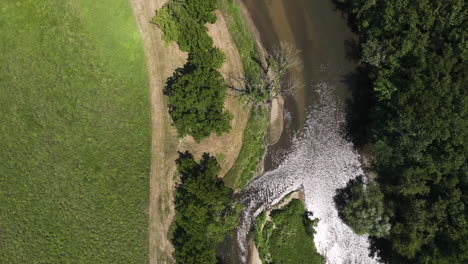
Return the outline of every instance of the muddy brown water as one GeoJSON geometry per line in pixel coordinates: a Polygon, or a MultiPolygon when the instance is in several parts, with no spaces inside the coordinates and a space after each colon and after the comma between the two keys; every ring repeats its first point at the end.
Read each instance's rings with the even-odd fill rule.
{"type": "Polygon", "coordinates": [[[274,145],[269,147],[265,161],[265,170],[268,171],[276,168],[281,160],[291,149],[293,135],[300,136],[304,126],[308,110],[317,100],[317,86],[322,83],[335,87],[336,98],[344,104],[350,97],[353,86],[352,76],[358,64],[355,57],[357,42],[357,37],[348,26],[346,19],[331,0],[242,0],[250,13],[259,32],[265,48],[269,50],[283,42],[291,45],[300,51],[299,55],[303,65],[291,72],[291,77],[303,83],[302,87],[296,90],[295,95],[285,98],[285,128],[279,141],[274,145]]]}

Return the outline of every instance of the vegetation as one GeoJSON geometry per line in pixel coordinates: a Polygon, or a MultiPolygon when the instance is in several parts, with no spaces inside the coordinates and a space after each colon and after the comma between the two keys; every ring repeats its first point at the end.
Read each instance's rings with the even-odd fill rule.
{"type": "Polygon", "coordinates": [[[148,259],[148,218],[145,212],[148,204],[149,188],[151,124],[145,59],[141,39],[128,1],[94,0],[69,1],[45,0],[39,1],[23,0],[19,1],[2,1],[0,12],[0,48],[0,136],[0,258],[2,263],[145,263],[148,259]]]}
{"type": "Polygon", "coordinates": [[[342,199],[340,204],[344,207],[340,210],[345,221],[358,235],[367,234],[376,237],[384,237],[388,236],[391,226],[389,223],[389,217],[386,215],[383,200],[384,196],[375,182],[370,183],[366,186],[362,182],[354,181],[345,188],[340,190],[337,198],[342,199]]]}
{"type": "Polygon", "coordinates": [[[402,257],[402,263],[466,263],[468,259],[468,223],[466,206],[468,201],[467,149],[468,145],[467,95],[468,49],[466,42],[468,35],[468,9],[465,0],[432,1],[428,0],[413,1],[409,0],[389,1],[365,0],[340,0],[344,9],[350,14],[355,25],[362,37],[362,60],[368,63],[374,94],[378,101],[372,110],[371,141],[376,159],[376,169],[379,174],[378,180],[384,196],[384,201],[392,216],[390,220],[392,227],[388,238],[394,251],[402,257]]]}
{"type": "Polygon", "coordinates": [[[257,228],[254,233],[254,236],[259,253],[263,263],[288,264],[286,263],[295,264],[299,263],[308,264],[313,264],[324,263],[324,259],[316,251],[313,239],[314,231],[314,227],[318,224],[318,219],[311,221],[305,213],[305,209],[301,201],[297,199],[293,199],[284,209],[276,210],[271,213],[271,221],[267,221],[264,213],[257,218],[257,228]]]}
{"type": "Polygon", "coordinates": [[[290,94],[299,84],[291,81],[287,76],[288,71],[299,64],[297,53],[299,53],[290,46],[283,43],[278,47],[273,49],[270,54],[265,58],[266,66],[262,71],[260,75],[255,77],[243,76],[234,76],[235,83],[228,85],[228,86],[232,91],[242,97],[249,104],[255,108],[262,107],[270,107],[272,101],[282,95],[290,94]]]}
{"type": "Polygon", "coordinates": [[[202,139],[208,137],[213,132],[219,135],[230,130],[230,121],[233,117],[224,109],[225,87],[223,77],[216,69],[220,68],[225,59],[225,55],[218,49],[213,47],[213,41],[207,32],[206,23],[213,23],[217,20],[213,12],[217,7],[217,0],[171,0],[157,12],[152,22],[159,26],[164,33],[164,39],[169,42],[176,41],[180,49],[190,54],[187,64],[182,68],[177,70],[169,80],[165,89],[165,93],[168,97],[169,112],[180,136],[191,135],[198,142],[202,139]]]}
{"type": "Polygon", "coordinates": [[[268,111],[264,109],[253,109],[251,112],[250,117],[245,128],[243,138],[242,147],[236,161],[224,178],[224,180],[229,187],[238,190],[244,188],[249,182],[258,170],[260,161],[262,160],[265,151],[264,144],[265,133],[268,125],[268,111]]]}
{"type": "MultiPolygon", "coordinates": [[[[268,110],[261,108],[257,109],[252,109],[250,115],[246,128],[244,132],[242,147],[234,165],[224,178],[224,180],[228,186],[234,189],[243,189],[247,184],[257,171],[259,162],[262,160],[265,150],[264,145],[264,140],[268,123],[268,110]]],[[[260,78],[261,74],[261,69],[255,48],[254,42],[251,34],[244,21],[236,2],[232,0],[219,0],[219,8],[226,18],[228,28],[239,51],[244,68],[245,78],[260,78]]]]}
{"type": "Polygon", "coordinates": [[[239,52],[244,68],[245,76],[251,78],[260,77],[261,72],[259,65],[259,61],[255,47],[254,41],[252,37],[251,33],[246,25],[241,13],[240,9],[235,0],[219,0],[219,9],[223,14],[226,18],[228,28],[233,38],[233,40],[239,52]]]}
{"type": "Polygon", "coordinates": [[[193,65],[186,65],[183,71],[175,73],[168,82],[165,92],[168,97],[168,102],[171,115],[175,126],[178,130],[179,134],[184,135],[190,134],[198,141],[214,132],[218,135],[230,129],[230,125],[229,121],[231,118],[230,114],[223,110],[225,93],[223,77],[215,69],[196,67],[191,68],[193,65]]]}
{"type": "Polygon", "coordinates": [[[215,158],[205,154],[202,160],[198,164],[194,159],[192,155],[187,152],[181,153],[177,163],[178,170],[181,177],[181,183],[178,185],[175,197],[176,216],[175,221],[175,228],[173,242],[175,249],[175,256],[177,263],[210,264],[216,263],[215,251],[218,244],[223,241],[225,235],[237,226],[238,216],[240,207],[236,204],[232,202],[232,190],[224,186],[223,182],[216,177],[221,169],[215,158]]]}

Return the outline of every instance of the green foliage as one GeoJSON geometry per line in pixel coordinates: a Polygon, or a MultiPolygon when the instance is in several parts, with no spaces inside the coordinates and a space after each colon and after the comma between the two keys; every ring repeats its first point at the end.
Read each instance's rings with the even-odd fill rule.
{"type": "Polygon", "coordinates": [[[220,10],[226,18],[225,19],[227,22],[228,28],[233,38],[233,40],[240,54],[244,69],[245,74],[247,78],[251,78],[255,79],[260,77],[261,73],[258,61],[259,61],[255,47],[254,41],[252,37],[251,33],[246,25],[242,16],[241,11],[235,0],[219,0],[219,8],[220,10]]]}
{"type": "Polygon", "coordinates": [[[344,7],[351,15],[363,39],[363,59],[370,64],[370,75],[378,102],[373,110],[372,139],[380,185],[393,215],[391,219],[392,227],[389,238],[395,251],[412,263],[466,263],[468,259],[468,240],[467,197],[468,181],[467,170],[468,143],[467,96],[468,48],[466,41],[468,34],[468,8],[465,0],[424,0],[414,1],[408,0],[388,1],[368,0],[364,1],[348,0],[344,7]]]}
{"type": "Polygon", "coordinates": [[[214,69],[191,67],[187,65],[184,73],[178,72],[168,80],[168,84],[164,92],[168,97],[169,112],[180,135],[192,135],[195,140],[199,141],[203,138],[208,137],[213,131],[218,135],[229,130],[231,115],[227,112],[223,110],[224,99],[225,95],[224,80],[220,73],[214,69]]]}
{"type": "Polygon", "coordinates": [[[18,1],[2,1],[0,5],[0,178],[0,262],[9,264],[44,263],[148,263],[148,218],[145,212],[148,206],[150,165],[151,125],[145,57],[141,40],[129,2],[106,0],[101,1],[87,0],[66,1],[52,0],[22,0],[18,1]]]}
{"type": "Polygon", "coordinates": [[[225,61],[226,57],[226,56],[220,49],[216,48],[210,48],[205,52],[200,52],[193,54],[194,53],[189,54],[189,59],[190,63],[194,66],[203,67],[213,69],[219,69],[225,61]]]}
{"type": "Polygon", "coordinates": [[[156,12],[156,16],[151,20],[163,30],[163,37],[166,42],[176,41],[180,49],[189,53],[189,61],[182,69],[178,69],[168,81],[165,92],[168,97],[169,111],[174,124],[178,131],[179,136],[191,135],[197,142],[214,132],[219,136],[224,132],[228,132],[230,128],[231,115],[224,110],[225,86],[223,78],[216,70],[220,68],[225,60],[225,54],[218,49],[213,47],[213,41],[207,32],[206,23],[213,23],[217,20],[213,12],[217,6],[217,0],[186,0],[178,1],[172,0],[156,12]]]}
{"type": "Polygon", "coordinates": [[[385,214],[383,200],[384,196],[376,183],[370,183],[368,186],[358,183],[351,187],[349,200],[344,208],[343,213],[346,222],[356,233],[361,235],[366,233],[372,236],[379,237],[386,237],[389,233],[391,226],[389,223],[389,217],[385,214]]]}
{"type": "Polygon", "coordinates": [[[159,26],[164,33],[163,38],[167,44],[173,41],[177,42],[181,33],[181,25],[179,25],[178,21],[174,19],[178,14],[182,13],[182,6],[174,2],[169,2],[168,4],[157,11],[157,15],[150,21],[159,26]]]}
{"type": "Polygon", "coordinates": [[[177,161],[177,166],[182,182],[178,185],[175,197],[176,216],[175,221],[176,226],[173,236],[173,242],[175,249],[175,257],[177,263],[210,264],[216,263],[215,251],[218,244],[223,240],[225,235],[231,231],[237,226],[238,216],[240,209],[239,205],[232,202],[232,192],[229,188],[225,187],[223,183],[217,176],[220,170],[220,167],[215,158],[205,154],[199,165],[194,159],[192,155],[187,152],[180,154],[180,158],[177,161]]]}
{"type": "Polygon", "coordinates": [[[268,111],[262,108],[252,109],[251,113],[244,132],[242,147],[236,161],[224,178],[227,185],[232,188],[238,190],[244,188],[255,175],[258,170],[258,163],[262,160],[264,153],[264,139],[269,120],[268,119],[268,111]]]}
{"type": "MultiPolygon", "coordinates": [[[[268,112],[264,109],[252,109],[251,113],[244,132],[242,147],[234,165],[224,178],[224,180],[228,186],[237,190],[245,187],[255,174],[259,163],[263,157],[264,153],[264,140],[268,123],[268,112]]],[[[246,78],[259,78],[261,73],[253,38],[243,19],[241,12],[236,2],[232,0],[219,0],[219,8],[224,16],[235,44],[241,56],[246,78]]]]}
{"type": "Polygon", "coordinates": [[[163,32],[163,37],[165,41],[169,42],[173,41],[177,42],[181,50],[192,53],[205,52],[212,47],[213,43],[207,32],[205,25],[207,23],[215,23],[216,17],[213,12],[216,8],[217,0],[171,0],[160,9],[156,11],[156,15],[151,21],[160,27],[163,32]]]}
{"type": "Polygon", "coordinates": [[[297,199],[293,199],[285,208],[273,211],[270,215],[272,220],[266,222],[264,217],[257,218],[257,228],[254,233],[254,236],[259,253],[263,263],[288,264],[286,263],[295,264],[299,263],[308,264],[313,264],[324,263],[324,258],[317,253],[313,239],[315,233],[314,228],[318,224],[318,219],[311,221],[305,213],[305,209],[301,201],[297,199]]]}

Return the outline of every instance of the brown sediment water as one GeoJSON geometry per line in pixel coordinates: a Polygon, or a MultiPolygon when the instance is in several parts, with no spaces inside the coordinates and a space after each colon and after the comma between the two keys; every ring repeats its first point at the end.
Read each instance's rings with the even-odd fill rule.
{"type": "Polygon", "coordinates": [[[357,44],[357,36],[353,34],[341,12],[337,10],[332,0],[242,0],[249,11],[266,49],[269,50],[285,42],[298,50],[302,65],[290,72],[291,77],[304,85],[295,91],[295,96],[285,97],[285,128],[279,141],[274,145],[269,147],[265,161],[265,170],[268,171],[276,168],[283,158],[291,149],[293,135],[300,136],[303,130],[307,115],[310,107],[317,103],[317,87],[322,83],[326,83],[334,88],[335,97],[343,103],[350,97],[350,91],[353,84],[349,77],[354,71],[358,64],[354,57],[354,51],[357,44]]]}

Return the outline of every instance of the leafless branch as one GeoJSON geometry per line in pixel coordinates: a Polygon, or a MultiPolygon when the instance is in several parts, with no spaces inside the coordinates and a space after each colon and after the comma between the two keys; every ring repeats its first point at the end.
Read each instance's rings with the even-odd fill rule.
{"type": "Polygon", "coordinates": [[[267,68],[260,77],[254,79],[250,77],[240,76],[230,76],[231,81],[228,85],[229,89],[240,96],[246,98],[247,103],[256,106],[267,105],[274,99],[281,95],[292,93],[301,84],[285,77],[290,68],[300,66],[300,61],[298,55],[299,52],[290,45],[288,44],[282,43],[279,47],[273,49],[266,59],[267,59],[267,68]]]}

